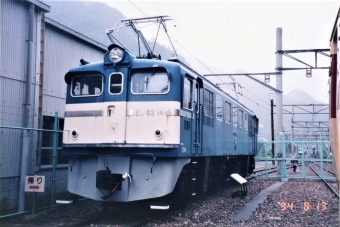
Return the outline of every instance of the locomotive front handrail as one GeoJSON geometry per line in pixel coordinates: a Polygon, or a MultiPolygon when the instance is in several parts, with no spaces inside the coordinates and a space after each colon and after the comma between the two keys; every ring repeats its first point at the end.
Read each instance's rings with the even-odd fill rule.
{"type": "Polygon", "coordinates": [[[145,157],[151,157],[152,159],[151,174],[152,174],[153,167],[156,162],[156,157],[151,153],[130,153],[132,154],[121,155],[123,156],[127,156],[132,157],[130,156],[145,157]]]}

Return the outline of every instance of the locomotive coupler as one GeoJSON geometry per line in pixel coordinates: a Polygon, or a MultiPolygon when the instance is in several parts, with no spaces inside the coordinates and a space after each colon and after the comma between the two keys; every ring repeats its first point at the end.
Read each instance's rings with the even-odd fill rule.
{"type": "MultiPolygon", "coordinates": [[[[121,185],[123,181],[127,178],[129,178],[131,184],[132,182],[131,175],[127,173],[124,173],[121,178],[122,179],[118,180],[116,184],[110,192],[109,194],[105,195],[104,196],[104,192],[101,190],[103,194],[103,197],[100,197],[104,200],[108,199],[121,185]]],[[[106,174],[111,174],[111,171],[108,169],[104,170],[103,173],[105,170],[106,174]]]]}

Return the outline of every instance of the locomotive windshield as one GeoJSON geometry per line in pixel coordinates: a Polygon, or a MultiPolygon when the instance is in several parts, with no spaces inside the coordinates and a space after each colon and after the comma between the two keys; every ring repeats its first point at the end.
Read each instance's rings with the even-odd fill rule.
{"type": "Polygon", "coordinates": [[[82,75],[76,76],[72,79],[71,92],[72,96],[97,96],[101,94],[103,89],[103,79],[102,75],[98,74],[94,74],[96,75],[82,75]]]}
{"type": "Polygon", "coordinates": [[[137,94],[165,94],[169,92],[170,86],[170,82],[168,76],[166,72],[139,72],[132,74],[132,93],[137,94]]]}

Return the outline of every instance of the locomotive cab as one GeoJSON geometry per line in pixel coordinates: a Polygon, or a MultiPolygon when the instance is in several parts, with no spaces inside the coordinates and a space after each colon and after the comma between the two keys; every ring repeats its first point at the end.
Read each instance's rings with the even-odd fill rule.
{"type": "Polygon", "coordinates": [[[155,60],[137,59],[122,48],[115,45],[109,48],[109,52],[105,55],[103,63],[87,64],[74,69],[66,74],[65,79],[68,84],[67,97],[67,103],[65,111],[65,132],[63,140],[65,145],[80,144],[86,145],[97,144],[136,145],[171,145],[175,146],[179,144],[179,118],[180,100],[176,85],[171,90],[171,84],[179,83],[179,78],[172,78],[171,73],[175,73],[174,67],[170,67],[168,63],[162,66],[161,61],[155,60]],[[112,50],[120,50],[121,60],[116,61],[118,54],[112,54],[112,50]],[[114,56],[115,63],[109,60],[110,56],[114,56]]]}

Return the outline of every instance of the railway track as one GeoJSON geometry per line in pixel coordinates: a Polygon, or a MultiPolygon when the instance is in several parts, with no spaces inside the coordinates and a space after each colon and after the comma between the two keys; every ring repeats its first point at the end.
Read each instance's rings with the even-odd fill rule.
{"type": "MultiPolygon", "coordinates": [[[[305,163],[312,171],[314,173],[319,177],[320,177],[327,187],[339,198],[340,195],[339,195],[338,191],[334,182],[330,182],[325,179],[323,179],[323,175],[324,176],[329,177],[334,177],[336,176],[335,172],[329,169],[329,168],[333,168],[332,167],[330,163],[323,163],[323,167],[317,162],[305,162],[305,163]],[[321,172],[321,168],[324,172],[322,177],[321,172]],[[316,165],[317,169],[315,167],[316,165]]],[[[253,175],[246,179],[250,179],[258,176],[262,176],[272,174],[276,172],[277,172],[277,166],[273,167],[270,167],[266,169],[258,169],[253,172],[257,175],[253,175]]],[[[287,169],[291,169],[293,166],[288,164],[287,169]]],[[[300,163],[296,166],[300,167],[303,165],[300,163]]],[[[308,175],[311,176],[311,174],[308,175]]]]}
{"type": "MultiPolygon", "coordinates": [[[[276,166],[272,166],[268,168],[262,168],[254,170],[254,173],[250,178],[258,177],[263,176],[265,175],[274,173],[278,171],[278,167],[276,166]]],[[[290,164],[286,166],[286,169],[292,169],[294,165],[290,164]]],[[[298,167],[301,166],[301,163],[297,165],[298,167]]]]}
{"type": "MultiPolygon", "coordinates": [[[[327,180],[323,179],[322,179],[326,186],[339,198],[339,195],[338,190],[333,187],[327,180]]],[[[315,165],[321,168],[321,166],[316,163],[308,163],[308,165],[312,171],[316,173],[319,177],[322,177],[319,172],[312,167],[312,165],[315,165]]],[[[332,171],[331,171],[323,167],[322,168],[322,169],[331,174],[334,176],[337,175],[332,171]]]]}
{"type": "MultiPolygon", "coordinates": [[[[326,164],[327,165],[327,169],[326,167],[322,167],[323,169],[327,172],[331,174],[331,176],[334,176],[335,178],[336,174],[334,171],[328,169],[330,166],[330,164],[328,163],[324,163],[324,166],[326,164]]],[[[313,164],[319,167],[320,169],[321,167],[321,166],[317,163],[319,162],[314,162],[309,164],[313,164]]]]}

